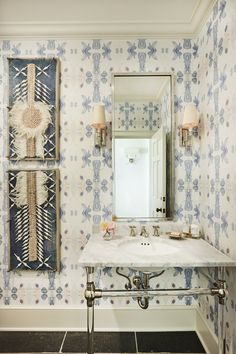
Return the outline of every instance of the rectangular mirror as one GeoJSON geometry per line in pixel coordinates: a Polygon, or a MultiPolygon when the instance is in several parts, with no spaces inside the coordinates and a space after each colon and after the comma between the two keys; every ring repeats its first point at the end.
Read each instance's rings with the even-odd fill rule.
{"type": "Polygon", "coordinates": [[[173,215],[174,200],[173,169],[173,94],[172,89],[173,83],[172,74],[146,73],[148,74],[125,73],[123,74],[113,74],[113,116],[112,129],[113,163],[113,217],[119,219],[143,219],[154,218],[171,219],[173,215]]]}

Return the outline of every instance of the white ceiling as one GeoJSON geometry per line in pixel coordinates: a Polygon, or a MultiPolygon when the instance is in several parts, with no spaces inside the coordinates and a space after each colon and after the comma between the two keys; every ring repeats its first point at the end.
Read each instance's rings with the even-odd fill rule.
{"type": "Polygon", "coordinates": [[[0,36],[32,36],[39,35],[46,36],[55,35],[62,36],[91,35],[120,36],[129,35],[170,36],[195,36],[201,27],[213,5],[216,0],[0,0],[0,36]]]}

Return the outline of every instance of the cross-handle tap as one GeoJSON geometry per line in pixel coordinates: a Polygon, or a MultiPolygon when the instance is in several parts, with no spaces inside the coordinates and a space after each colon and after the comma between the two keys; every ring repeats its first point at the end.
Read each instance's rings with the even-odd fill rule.
{"type": "Polygon", "coordinates": [[[140,236],[147,237],[149,236],[148,231],[147,231],[145,226],[143,226],[141,227],[140,236]]]}
{"type": "Polygon", "coordinates": [[[158,225],[154,225],[152,226],[153,228],[153,236],[160,236],[159,232],[160,226],[158,225]]]}
{"type": "Polygon", "coordinates": [[[131,237],[135,237],[136,235],[136,226],[129,226],[130,230],[130,235],[131,237]]]}

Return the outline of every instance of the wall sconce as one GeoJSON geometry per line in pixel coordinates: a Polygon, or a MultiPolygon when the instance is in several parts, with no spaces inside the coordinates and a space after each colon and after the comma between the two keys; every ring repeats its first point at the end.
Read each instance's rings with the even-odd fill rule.
{"type": "Polygon", "coordinates": [[[197,111],[196,107],[194,104],[190,103],[185,106],[184,115],[182,125],[180,129],[180,146],[186,147],[187,148],[192,146],[192,136],[196,134],[199,121],[199,115],[197,111]]]}
{"type": "Polygon", "coordinates": [[[129,147],[125,149],[125,153],[126,157],[127,158],[129,163],[135,163],[135,161],[136,161],[139,154],[141,152],[139,148],[133,147],[129,147]]]}
{"type": "Polygon", "coordinates": [[[95,128],[94,143],[94,144],[96,148],[101,148],[102,146],[106,146],[106,128],[105,113],[105,109],[104,105],[95,105],[93,109],[93,118],[91,126],[94,128],[95,128]]]}
{"type": "Polygon", "coordinates": [[[127,154],[127,156],[129,163],[134,163],[136,159],[136,154],[132,152],[131,152],[127,154]]]}

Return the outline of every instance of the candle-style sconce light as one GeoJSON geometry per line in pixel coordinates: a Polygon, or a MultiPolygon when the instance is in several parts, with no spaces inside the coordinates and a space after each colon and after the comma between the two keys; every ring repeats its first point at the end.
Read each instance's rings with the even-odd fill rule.
{"type": "Polygon", "coordinates": [[[182,125],[180,128],[180,146],[186,147],[187,148],[192,146],[192,136],[197,134],[199,121],[199,114],[197,110],[195,105],[192,103],[188,103],[185,107],[183,120],[182,125]]]}
{"type": "Polygon", "coordinates": [[[105,113],[105,109],[104,105],[94,105],[93,112],[92,123],[91,125],[94,129],[95,127],[94,144],[96,148],[101,148],[102,146],[106,146],[106,126],[105,113]]]}

